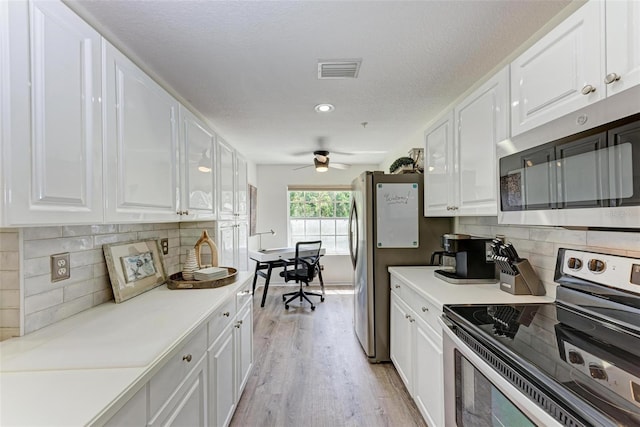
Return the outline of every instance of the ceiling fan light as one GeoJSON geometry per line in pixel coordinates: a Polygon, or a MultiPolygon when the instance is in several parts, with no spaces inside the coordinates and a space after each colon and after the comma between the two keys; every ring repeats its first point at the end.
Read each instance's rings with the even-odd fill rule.
{"type": "Polygon", "coordinates": [[[315,168],[317,172],[324,172],[328,171],[329,165],[329,159],[327,158],[326,162],[322,162],[315,158],[314,157],[314,162],[315,168]]]}

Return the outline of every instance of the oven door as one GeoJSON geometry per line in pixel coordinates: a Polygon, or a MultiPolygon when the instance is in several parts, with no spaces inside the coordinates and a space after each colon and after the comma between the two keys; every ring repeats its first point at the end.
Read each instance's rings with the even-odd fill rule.
{"type": "Polygon", "coordinates": [[[461,427],[480,426],[562,426],[555,419],[522,393],[489,365],[457,337],[446,320],[440,319],[443,329],[443,348],[445,395],[445,425],[461,427]]]}

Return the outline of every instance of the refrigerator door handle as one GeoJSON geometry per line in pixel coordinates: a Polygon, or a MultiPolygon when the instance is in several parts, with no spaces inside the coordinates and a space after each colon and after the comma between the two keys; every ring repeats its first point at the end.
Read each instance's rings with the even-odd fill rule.
{"type": "Polygon", "coordinates": [[[358,254],[359,236],[358,223],[358,217],[355,200],[352,201],[349,219],[349,248],[351,260],[354,268],[356,267],[357,260],[358,254]],[[356,232],[355,242],[354,241],[353,231],[354,223],[354,219],[356,223],[355,226],[355,234],[356,232]],[[354,248],[354,243],[356,244],[354,248]]]}

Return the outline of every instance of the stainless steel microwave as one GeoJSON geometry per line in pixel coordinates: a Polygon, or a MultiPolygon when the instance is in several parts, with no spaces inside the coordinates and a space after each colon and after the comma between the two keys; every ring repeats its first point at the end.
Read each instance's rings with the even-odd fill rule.
{"type": "Polygon", "coordinates": [[[503,157],[499,161],[500,189],[499,212],[499,223],[517,224],[640,228],[640,113],[595,128],[503,157]]]}

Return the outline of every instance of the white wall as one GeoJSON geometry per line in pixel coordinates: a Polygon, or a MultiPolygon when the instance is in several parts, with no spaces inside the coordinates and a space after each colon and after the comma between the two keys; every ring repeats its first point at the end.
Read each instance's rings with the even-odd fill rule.
{"type": "MultiPolygon", "coordinates": [[[[257,165],[257,221],[256,226],[258,232],[273,229],[277,234],[262,236],[262,248],[277,247],[284,247],[288,245],[287,204],[287,189],[289,185],[350,185],[353,179],[358,176],[361,172],[369,170],[378,170],[376,165],[354,165],[346,170],[331,169],[325,173],[317,173],[313,167],[297,170],[293,170],[296,166],[286,165],[257,165]]],[[[322,263],[324,265],[323,278],[325,283],[352,283],[352,266],[348,255],[324,256],[322,263]]],[[[282,280],[274,275],[271,283],[281,283],[282,280]]],[[[257,237],[252,237],[252,244],[257,246],[257,237]]],[[[258,283],[260,284],[265,281],[261,278],[258,283]]]]}

